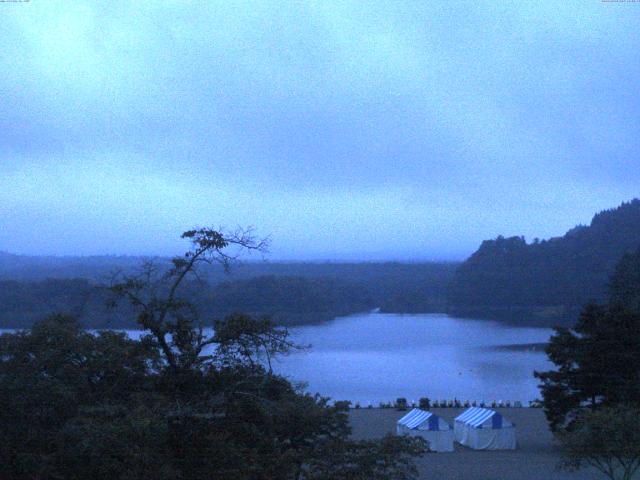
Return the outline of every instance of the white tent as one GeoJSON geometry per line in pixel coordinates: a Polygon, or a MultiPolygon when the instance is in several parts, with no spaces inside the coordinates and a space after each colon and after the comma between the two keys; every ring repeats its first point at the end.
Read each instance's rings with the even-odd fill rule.
{"type": "Polygon", "coordinates": [[[454,435],[450,425],[445,421],[436,415],[430,412],[415,408],[397,421],[397,435],[403,435],[420,436],[428,442],[431,451],[440,452],[450,452],[454,450],[454,435]]]}
{"type": "Polygon", "coordinates": [[[499,413],[493,410],[477,407],[473,407],[468,409],[460,415],[454,419],[454,429],[455,439],[461,444],[477,450],[491,450],[516,449],[516,436],[515,425],[511,422],[507,420],[499,413]]]}

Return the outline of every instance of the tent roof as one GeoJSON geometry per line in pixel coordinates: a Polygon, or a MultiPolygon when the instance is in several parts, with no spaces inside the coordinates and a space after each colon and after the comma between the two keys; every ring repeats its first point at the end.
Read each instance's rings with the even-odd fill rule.
{"type": "Polygon", "coordinates": [[[403,425],[411,429],[416,428],[424,423],[429,420],[430,417],[435,415],[433,413],[416,408],[415,408],[398,420],[397,424],[403,425]]]}
{"type": "MultiPolygon", "coordinates": [[[[473,417],[481,413],[486,412],[494,412],[491,410],[479,407],[471,407],[466,410],[461,414],[455,418],[455,421],[466,423],[473,417]]],[[[485,417],[488,418],[490,417],[485,417]]]]}
{"type": "Polygon", "coordinates": [[[461,422],[470,425],[474,427],[479,427],[486,421],[495,415],[500,415],[496,411],[479,407],[472,407],[467,410],[457,417],[455,419],[456,422],[461,422]]]}

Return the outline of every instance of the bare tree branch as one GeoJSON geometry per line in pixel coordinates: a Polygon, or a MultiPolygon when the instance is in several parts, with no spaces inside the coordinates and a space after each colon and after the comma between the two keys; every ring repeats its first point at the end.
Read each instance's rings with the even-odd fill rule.
{"type": "Polygon", "coordinates": [[[120,272],[114,275],[108,288],[113,295],[115,300],[124,299],[138,312],[137,321],[143,329],[150,331],[160,347],[168,364],[174,368],[188,368],[202,362],[201,355],[205,347],[214,343],[212,338],[206,338],[202,322],[196,309],[189,303],[179,298],[180,288],[189,276],[202,281],[197,271],[200,264],[220,263],[226,271],[242,254],[254,251],[266,253],[270,239],[257,239],[251,227],[245,229],[239,228],[231,232],[223,233],[223,229],[198,228],[184,232],[181,237],[191,243],[192,248],[182,256],[174,257],[168,269],[160,268],[154,261],[145,261],[137,275],[125,275],[120,272]]]}

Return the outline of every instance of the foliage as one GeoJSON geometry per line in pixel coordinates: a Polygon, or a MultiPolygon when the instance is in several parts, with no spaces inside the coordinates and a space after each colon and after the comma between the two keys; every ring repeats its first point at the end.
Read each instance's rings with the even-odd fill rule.
{"type": "Polygon", "coordinates": [[[183,257],[175,258],[172,270],[159,272],[148,263],[139,275],[118,277],[110,287],[116,299],[126,299],[137,312],[137,321],[148,333],[136,341],[114,332],[86,333],[75,319],[56,315],[36,324],[31,331],[0,336],[0,426],[4,437],[0,445],[0,478],[22,479],[124,479],[199,480],[208,478],[250,480],[305,479],[414,478],[416,473],[411,459],[425,451],[425,444],[410,438],[392,438],[379,441],[357,442],[349,439],[348,405],[301,391],[269,368],[269,360],[296,347],[288,341],[286,330],[275,328],[266,320],[237,314],[217,323],[215,335],[205,336],[199,314],[180,296],[187,277],[198,275],[197,267],[206,262],[221,262],[226,268],[234,257],[225,250],[231,244],[243,249],[261,248],[261,243],[243,234],[228,237],[218,232],[204,229],[185,233],[194,248],[183,257]]]}
{"type": "Polygon", "coordinates": [[[406,398],[402,397],[400,397],[396,399],[395,404],[395,408],[398,410],[406,410],[408,406],[408,402],[406,398]]]}
{"type": "Polygon", "coordinates": [[[613,405],[621,403],[638,403],[640,399],[640,315],[624,310],[617,306],[600,306],[591,303],[583,311],[578,322],[573,329],[557,328],[546,350],[550,360],[557,366],[556,370],[534,373],[542,381],[541,390],[543,396],[545,412],[553,430],[561,429],[569,423],[586,407],[594,408],[599,405],[613,405]]]}
{"type": "Polygon", "coordinates": [[[610,302],[628,310],[640,313],[640,248],[637,252],[630,254],[626,254],[617,265],[611,278],[609,286],[610,292],[610,302]]]}
{"type": "Polygon", "coordinates": [[[238,366],[253,368],[261,364],[265,358],[270,374],[272,371],[272,357],[276,355],[287,355],[290,350],[303,348],[294,344],[287,339],[288,331],[283,328],[274,328],[268,318],[256,319],[244,314],[237,314],[226,317],[223,321],[215,321],[215,333],[213,340],[217,347],[214,357],[220,365],[231,366],[238,366]]]}
{"type": "Polygon", "coordinates": [[[527,244],[523,237],[499,237],[495,240],[483,242],[477,251],[458,268],[450,285],[448,305],[454,313],[502,318],[527,318],[528,323],[557,324],[559,320],[573,323],[581,306],[592,300],[601,302],[606,299],[608,278],[623,255],[637,250],[640,243],[640,200],[635,199],[614,209],[596,214],[589,227],[579,226],[569,231],[562,237],[527,244]]]}
{"type": "Polygon", "coordinates": [[[338,316],[371,310],[376,306],[365,286],[342,279],[326,278],[312,278],[270,275],[219,283],[208,290],[199,303],[206,309],[218,312],[222,315],[228,315],[238,312],[259,316],[268,315],[280,324],[306,323],[319,319],[327,320],[338,316]]]}
{"type": "Polygon", "coordinates": [[[74,320],[63,316],[53,316],[35,325],[31,331],[3,335],[0,339],[0,401],[3,406],[0,415],[3,437],[0,447],[0,478],[43,478],[51,465],[49,459],[56,454],[58,435],[68,422],[77,417],[84,405],[111,404],[129,404],[134,401],[133,397],[147,388],[151,373],[159,364],[159,355],[148,340],[135,342],[118,333],[105,331],[95,335],[84,332],[74,320]]]}
{"type": "Polygon", "coordinates": [[[573,470],[577,470],[585,463],[597,469],[612,480],[630,480],[640,466],[640,411],[637,407],[622,406],[606,407],[593,411],[586,412],[579,417],[571,429],[562,433],[559,437],[563,445],[564,467],[573,470]]]}
{"type": "Polygon", "coordinates": [[[1,327],[18,328],[29,328],[37,321],[53,313],[63,313],[78,317],[90,315],[91,319],[90,326],[98,326],[107,322],[111,317],[104,307],[104,296],[100,296],[95,286],[85,279],[49,279],[32,282],[9,280],[0,280],[0,305],[3,309],[0,313],[0,323],[1,327]]]}
{"type": "Polygon", "coordinates": [[[355,441],[350,442],[340,439],[324,445],[319,455],[314,456],[313,460],[304,466],[304,472],[301,478],[305,480],[407,480],[416,478],[417,470],[412,461],[412,457],[424,454],[427,450],[426,442],[421,437],[400,437],[389,435],[378,441],[355,441]]]}

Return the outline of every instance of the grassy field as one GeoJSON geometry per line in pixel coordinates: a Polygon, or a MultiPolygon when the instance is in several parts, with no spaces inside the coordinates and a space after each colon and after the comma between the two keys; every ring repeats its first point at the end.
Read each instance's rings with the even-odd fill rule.
{"type": "MultiPolygon", "coordinates": [[[[558,448],[548,427],[542,409],[518,408],[498,409],[508,419],[516,424],[518,448],[514,451],[475,451],[455,443],[455,453],[430,453],[417,460],[421,479],[438,480],[591,480],[606,478],[596,471],[591,469],[584,469],[578,472],[568,472],[556,469],[560,458],[558,448]]],[[[353,437],[357,439],[373,439],[395,431],[396,421],[406,413],[390,409],[375,409],[352,409],[350,415],[350,420],[353,431],[353,437]]],[[[453,424],[453,418],[461,413],[463,409],[433,409],[434,413],[453,424]]]]}

